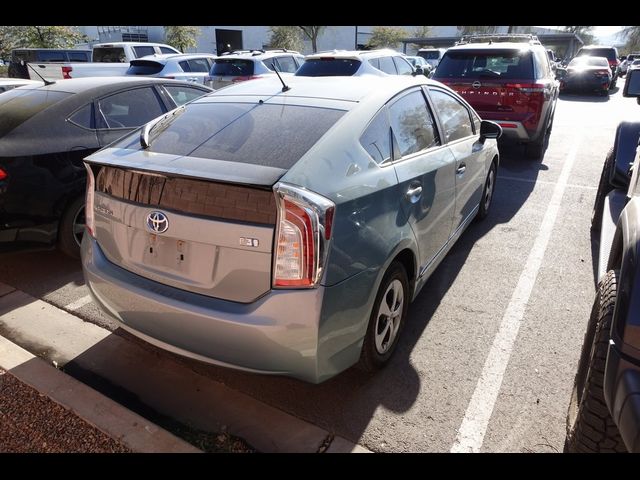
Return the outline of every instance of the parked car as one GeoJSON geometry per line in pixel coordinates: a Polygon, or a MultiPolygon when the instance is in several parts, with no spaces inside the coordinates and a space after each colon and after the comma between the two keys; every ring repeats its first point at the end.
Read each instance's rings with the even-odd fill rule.
{"type": "Polygon", "coordinates": [[[192,99],[209,92],[210,89],[190,83],[150,78],[113,77],[70,80],[49,85],[20,87],[0,94],[0,210],[0,249],[4,251],[39,245],[58,245],[62,251],[72,256],[79,257],[79,246],[84,227],[84,198],[86,175],[82,161],[84,157],[152,119],[192,99]]]}
{"type": "Polygon", "coordinates": [[[601,95],[607,96],[612,79],[612,75],[607,58],[603,57],[587,56],[581,56],[572,59],[563,75],[560,77],[560,92],[577,91],[594,91],[601,95]]]}
{"type": "MultiPolygon", "coordinates": [[[[559,90],[559,84],[551,67],[546,50],[534,36],[523,37],[523,41],[494,41],[501,36],[493,35],[491,39],[468,37],[470,43],[462,43],[447,50],[432,78],[450,86],[471,104],[483,119],[491,120],[500,124],[504,131],[504,140],[525,144],[525,156],[538,160],[543,156],[547,139],[551,132],[559,90]]],[[[506,39],[514,39],[514,35],[507,35],[506,39]]]]}
{"type": "Polygon", "coordinates": [[[374,75],[378,76],[397,75],[413,75],[414,68],[404,55],[390,49],[378,49],[376,50],[357,51],[337,50],[308,55],[304,64],[294,75],[299,76],[314,77],[325,76],[331,76],[374,75]]]}
{"type": "Polygon", "coordinates": [[[30,79],[40,79],[35,74],[34,69],[41,76],[48,80],[55,80],[101,76],[120,76],[125,74],[129,67],[131,61],[145,56],[157,54],[179,54],[180,52],[169,45],[145,42],[113,42],[93,45],[91,62],[75,63],[61,61],[54,63],[42,63],[36,62],[31,65],[35,68],[29,71],[30,79]]]}
{"type": "MultiPolygon", "coordinates": [[[[572,452],[640,452],[640,340],[638,320],[640,316],[640,197],[640,122],[622,122],[617,129],[614,144],[605,161],[596,197],[592,226],[600,235],[597,275],[597,293],[587,328],[567,417],[567,436],[565,449],[572,452]]],[[[623,96],[640,98],[640,69],[630,69],[628,73],[623,96]]]]}
{"type": "Polygon", "coordinates": [[[319,383],[357,363],[373,371],[389,362],[406,319],[408,305],[473,218],[487,217],[494,192],[499,157],[496,140],[502,128],[481,119],[464,100],[448,88],[419,75],[415,77],[286,78],[286,90],[277,77],[241,83],[192,102],[178,113],[147,126],[85,159],[89,181],[87,191],[87,232],[81,245],[85,280],[95,301],[126,330],[162,348],[206,362],[249,371],[290,376],[319,383]]]}
{"type": "Polygon", "coordinates": [[[633,53],[626,56],[620,57],[621,62],[619,66],[619,76],[622,77],[626,74],[629,67],[636,59],[640,59],[640,53],[633,53]]]}
{"type": "Polygon", "coordinates": [[[426,61],[423,57],[415,56],[407,56],[403,57],[416,69],[418,67],[422,68],[424,76],[428,76],[431,71],[433,67],[429,64],[426,61]]]}
{"type": "MultiPolygon", "coordinates": [[[[28,63],[37,63],[42,64],[50,62],[78,62],[85,63],[91,61],[91,50],[81,49],[60,49],[38,48],[22,48],[12,50],[8,70],[8,77],[15,78],[30,79],[30,72],[27,66],[28,63]]],[[[40,80],[36,75],[32,80],[40,80]]]]}
{"type": "Polygon", "coordinates": [[[11,90],[11,89],[27,85],[43,85],[43,81],[35,81],[26,79],[8,78],[0,78],[0,93],[11,90]]]}
{"type": "Polygon", "coordinates": [[[612,76],[612,80],[610,84],[610,89],[615,88],[619,74],[618,69],[620,62],[618,55],[617,47],[593,45],[580,48],[576,56],[582,56],[586,55],[590,56],[603,57],[607,58],[612,76]]]}
{"type": "Polygon", "coordinates": [[[126,71],[126,75],[140,75],[174,79],[193,82],[203,84],[208,76],[214,60],[216,56],[212,54],[157,54],[130,61],[130,68],[126,71]]]}
{"type": "Polygon", "coordinates": [[[443,48],[422,48],[418,50],[417,55],[425,59],[428,64],[434,69],[438,66],[447,49],[443,48]]]}
{"type": "Polygon", "coordinates": [[[214,59],[209,75],[205,80],[205,85],[217,89],[244,81],[258,79],[267,76],[276,75],[275,70],[286,76],[295,73],[304,62],[304,56],[298,52],[284,49],[262,50],[235,51],[223,54],[214,59]]]}

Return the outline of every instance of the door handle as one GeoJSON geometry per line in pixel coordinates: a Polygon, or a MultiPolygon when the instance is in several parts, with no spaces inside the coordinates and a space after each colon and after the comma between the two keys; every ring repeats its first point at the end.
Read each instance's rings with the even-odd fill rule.
{"type": "Polygon", "coordinates": [[[456,174],[460,175],[464,173],[466,170],[466,164],[462,163],[457,167],[456,172],[456,174]]]}
{"type": "Polygon", "coordinates": [[[410,187],[405,194],[405,198],[411,203],[414,204],[418,202],[421,196],[422,192],[422,187],[423,186],[419,185],[414,187],[410,187]]]}

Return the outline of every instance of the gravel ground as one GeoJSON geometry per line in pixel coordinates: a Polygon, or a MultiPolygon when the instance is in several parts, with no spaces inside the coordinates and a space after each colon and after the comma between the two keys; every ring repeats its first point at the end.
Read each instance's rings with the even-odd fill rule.
{"type": "Polygon", "coordinates": [[[0,452],[9,453],[126,453],[131,452],[124,445],[109,437],[77,416],[29,386],[19,381],[12,375],[0,369],[0,452]]]}

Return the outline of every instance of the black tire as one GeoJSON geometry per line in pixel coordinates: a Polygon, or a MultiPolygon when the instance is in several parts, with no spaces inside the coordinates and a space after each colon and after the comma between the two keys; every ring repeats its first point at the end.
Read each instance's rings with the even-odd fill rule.
{"type": "Polygon", "coordinates": [[[614,167],[615,160],[613,146],[608,152],[603,166],[594,204],[591,221],[591,229],[598,232],[601,228],[605,197],[614,189],[610,182],[611,172],[614,167]]]}
{"type": "Polygon", "coordinates": [[[73,258],[80,258],[80,242],[83,234],[80,230],[80,226],[84,227],[84,212],[85,198],[82,196],[77,198],[68,205],[60,221],[58,233],[58,248],[67,255],[73,258]]]}
{"type": "MultiPolygon", "coordinates": [[[[375,299],[363,345],[359,366],[365,371],[374,372],[385,366],[391,357],[396,347],[404,326],[410,299],[407,274],[405,268],[401,263],[394,261],[387,270],[384,276],[375,299]],[[402,305],[399,306],[399,317],[395,335],[391,341],[386,343],[382,353],[376,345],[376,337],[380,338],[385,331],[384,315],[379,314],[384,300],[389,307],[389,290],[393,284],[402,287],[403,293],[402,305]]],[[[385,322],[390,322],[388,317],[385,322]]],[[[394,329],[392,324],[390,330],[394,329]]]]}
{"type": "Polygon", "coordinates": [[[545,148],[545,142],[547,135],[546,130],[541,139],[529,143],[525,145],[525,154],[526,158],[533,160],[538,160],[542,158],[544,154],[545,148]]]}
{"type": "Polygon", "coordinates": [[[496,163],[492,162],[484,184],[481,200],[476,218],[478,220],[484,220],[488,215],[491,205],[495,188],[497,173],[496,163]]]}
{"type": "Polygon", "coordinates": [[[617,285],[618,271],[609,270],[599,287],[586,334],[567,417],[567,435],[565,443],[565,451],[574,453],[619,452],[627,451],[605,402],[603,389],[604,373],[608,348],[610,327],[617,294],[617,285]]]}
{"type": "Polygon", "coordinates": [[[616,87],[617,81],[617,75],[612,81],[609,86],[609,90],[611,90],[616,87]]]}

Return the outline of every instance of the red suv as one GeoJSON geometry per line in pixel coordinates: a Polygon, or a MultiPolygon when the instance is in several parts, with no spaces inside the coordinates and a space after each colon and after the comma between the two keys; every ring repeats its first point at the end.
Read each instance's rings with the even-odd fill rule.
{"type": "MultiPolygon", "coordinates": [[[[496,41],[496,35],[489,38],[475,37],[466,42],[464,40],[446,51],[432,78],[449,86],[466,99],[483,119],[496,122],[503,127],[503,138],[525,144],[525,155],[530,158],[540,159],[544,153],[547,137],[551,130],[559,88],[546,51],[534,35],[516,39],[525,41],[496,41]]],[[[509,40],[515,39],[510,35],[509,40]]]]}

